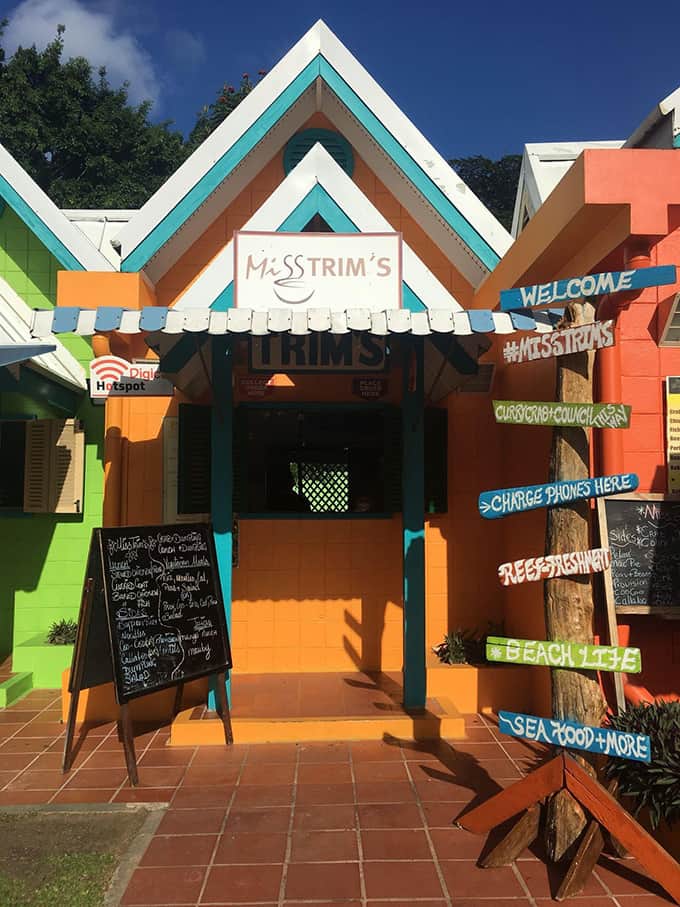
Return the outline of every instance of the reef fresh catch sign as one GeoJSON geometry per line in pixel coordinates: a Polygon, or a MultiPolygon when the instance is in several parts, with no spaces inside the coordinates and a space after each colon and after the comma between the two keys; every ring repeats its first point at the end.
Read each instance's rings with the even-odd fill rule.
{"type": "Polygon", "coordinates": [[[519,363],[544,359],[604,348],[613,346],[615,342],[614,320],[589,323],[551,332],[543,335],[530,335],[515,339],[508,340],[503,347],[503,356],[506,363],[519,363]]]}
{"type": "Polygon", "coordinates": [[[497,423],[531,425],[538,426],[614,428],[624,428],[629,427],[631,407],[623,404],[613,403],[603,403],[599,404],[528,401],[493,401],[494,412],[497,423]]]}
{"type": "Polygon", "coordinates": [[[401,307],[402,282],[401,235],[397,233],[314,234],[310,233],[264,233],[241,231],[234,234],[234,306],[260,311],[276,308],[298,311],[319,307],[342,312],[349,307],[376,311],[393,310],[401,307]]]}
{"type": "Polygon", "coordinates": [[[539,485],[514,487],[483,492],[479,495],[478,506],[481,515],[487,519],[496,519],[514,513],[546,507],[567,505],[577,500],[631,492],[637,489],[639,482],[637,474],[616,474],[589,479],[561,481],[539,485]]]}
{"type": "Polygon", "coordinates": [[[651,759],[651,742],[649,736],[618,731],[608,728],[583,725],[570,721],[555,719],[548,719],[522,714],[499,711],[499,730],[508,735],[565,748],[576,749],[649,763],[651,759]]]}
{"type": "Polygon", "coordinates": [[[551,554],[523,559],[501,564],[498,568],[498,573],[501,584],[507,586],[570,575],[589,574],[603,571],[611,565],[611,554],[609,549],[599,548],[561,554],[551,554]]]}
{"type": "Polygon", "coordinates": [[[537,285],[506,290],[500,292],[500,308],[505,312],[524,308],[550,305],[557,306],[579,299],[676,283],[676,267],[671,265],[618,272],[607,272],[565,279],[537,285]]]}
{"type": "Polygon", "coordinates": [[[488,661],[553,667],[616,672],[637,673],[641,672],[641,656],[639,648],[591,645],[571,642],[526,640],[488,636],[486,643],[486,656],[488,661]]]}

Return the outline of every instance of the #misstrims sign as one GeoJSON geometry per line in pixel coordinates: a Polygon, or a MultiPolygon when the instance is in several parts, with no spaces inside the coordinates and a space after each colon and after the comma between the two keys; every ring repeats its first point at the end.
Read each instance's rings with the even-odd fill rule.
{"type": "Polygon", "coordinates": [[[350,308],[377,311],[400,308],[402,300],[402,270],[401,235],[397,233],[364,233],[348,234],[326,233],[267,233],[239,231],[234,234],[234,306],[260,311],[276,308],[295,310],[327,308],[337,312],[350,308]]]}

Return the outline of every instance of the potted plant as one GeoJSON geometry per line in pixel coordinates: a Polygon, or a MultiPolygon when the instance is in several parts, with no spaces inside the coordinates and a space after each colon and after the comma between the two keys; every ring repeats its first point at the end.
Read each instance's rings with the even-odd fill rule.
{"type": "Polygon", "coordinates": [[[680,856],[680,701],[657,701],[632,707],[608,720],[614,730],[650,736],[651,746],[651,763],[645,763],[611,756],[604,767],[607,777],[618,781],[618,794],[626,805],[630,804],[632,813],[677,860],[680,856]]]}
{"type": "Polygon", "coordinates": [[[52,645],[71,645],[75,644],[77,632],[77,622],[72,619],[65,619],[53,623],[50,628],[47,635],[47,642],[52,645]]]}

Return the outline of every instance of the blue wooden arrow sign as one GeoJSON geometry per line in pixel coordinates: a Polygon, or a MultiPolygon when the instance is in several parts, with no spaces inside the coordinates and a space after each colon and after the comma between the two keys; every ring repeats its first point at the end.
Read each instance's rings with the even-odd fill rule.
{"type": "Polygon", "coordinates": [[[478,505],[481,515],[487,519],[500,518],[509,514],[547,507],[567,505],[578,500],[631,492],[637,489],[639,481],[637,474],[617,474],[582,480],[570,480],[539,485],[515,487],[482,492],[479,496],[478,505]]]}
{"type": "Polygon", "coordinates": [[[565,748],[576,749],[609,755],[647,763],[651,762],[651,742],[649,736],[619,731],[607,728],[584,725],[565,720],[555,719],[548,719],[522,714],[499,711],[499,730],[508,735],[550,744],[565,748]]]}
{"type": "Polygon", "coordinates": [[[668,285],[676,282],[676,268],[672,265],[617,272],[608,272],[565,279],[542,284],[505,290],[500,292],[500,308],[505,312],[524,308],[550,305],[554,307],[579,299],[655,286],[668,285]]]}

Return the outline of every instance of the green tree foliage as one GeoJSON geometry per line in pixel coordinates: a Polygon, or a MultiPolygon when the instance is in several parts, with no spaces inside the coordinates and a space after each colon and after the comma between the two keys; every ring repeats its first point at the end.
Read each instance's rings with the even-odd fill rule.
{"type": "Polygon", "coordinates": [[[450,164],[465,183],[507,229],[511,228],[516,193],[518,184],[521,161],[521,155],[507,155],[496,161],[477,155],[466,158],[458,158],[450,160],[450,164]]]}
{"type": "MultiPolygon", "coordinates": [[[[193,152],[223,121],[253,89],[257,83],[252,81],[248,73],[243,73],[240,84],[238,88],[226,83],[219,92],[215,101],[203,107],[199,113],[195,124],[187,141],[187,153],[193,152]]],[[[265,75],[266,71],[260,70],[258,74],[260,79],[265,75]]]]}
{"type": "Polygon", "coordinates": [[[184,158],[184,143],[181,133],[171,130],[168,122],[154,124],[149,121],[150,102],[134,106],[128,103],[127,87],[112,89],[102,68],[95,77],[90,62],[81,57],[63,61],[63,26],[59,26],[56,38],[41,52],[34,47],[20,48],[8,59],[0,49],[0,141],[59,207],[135,208],[141,205],[169,176],[184,158]]]}

